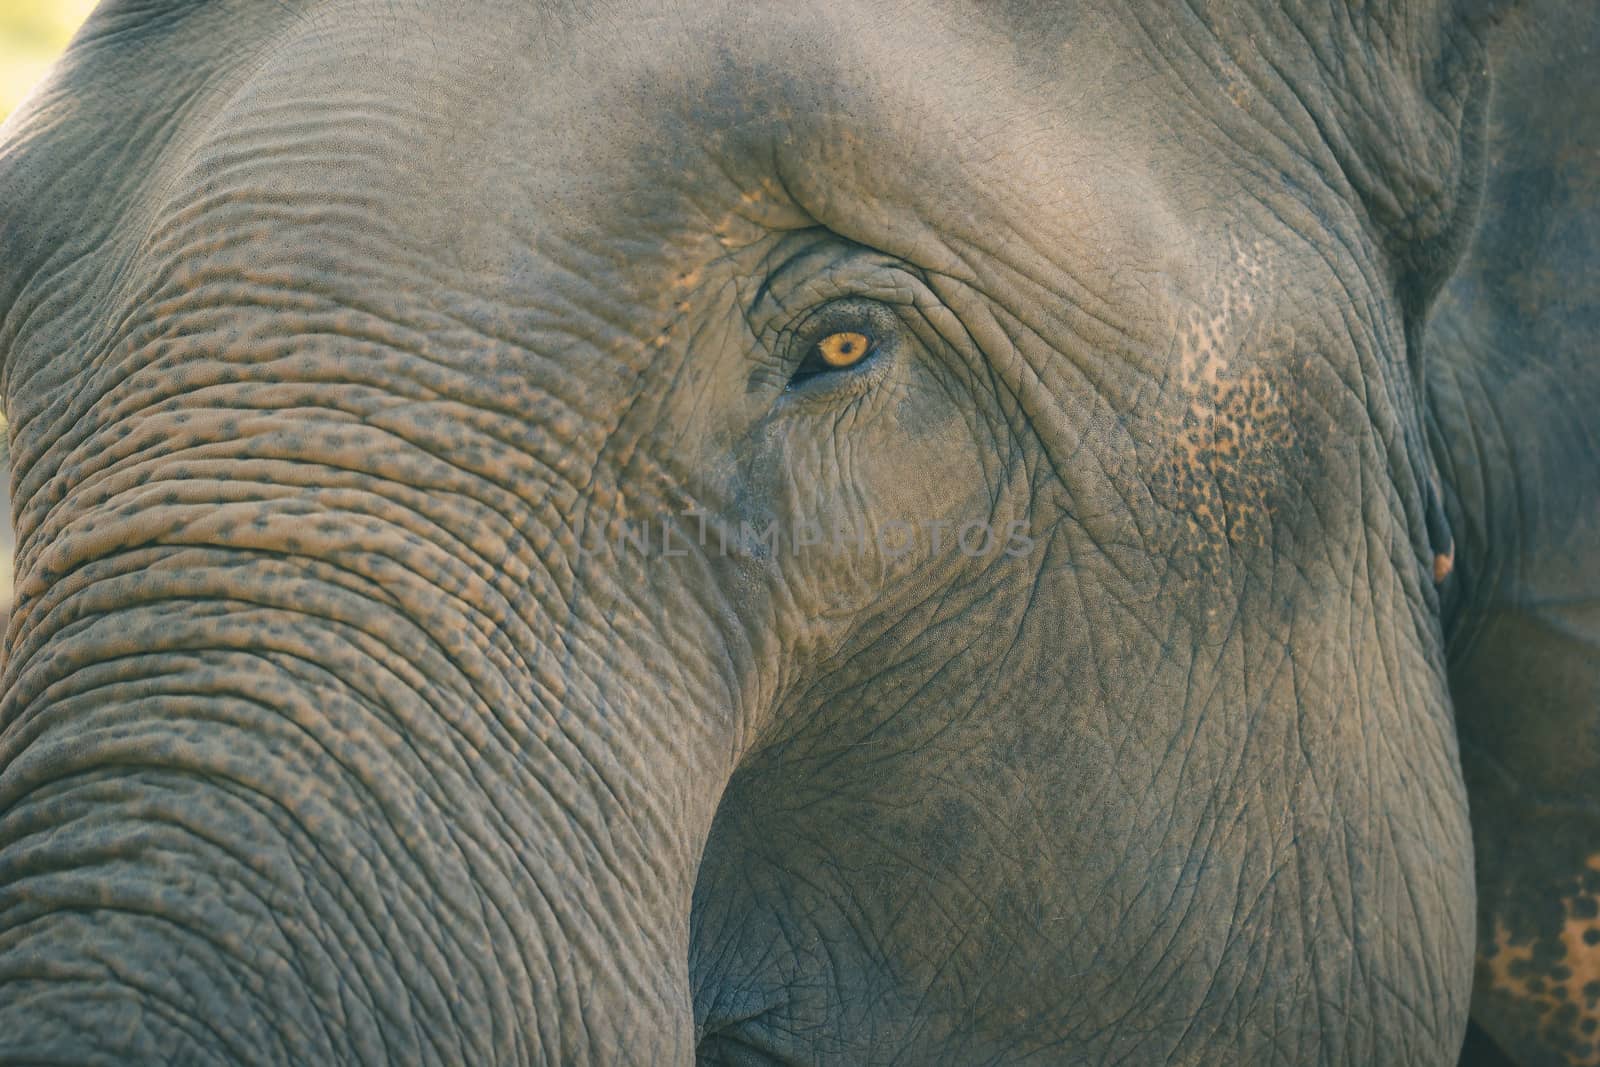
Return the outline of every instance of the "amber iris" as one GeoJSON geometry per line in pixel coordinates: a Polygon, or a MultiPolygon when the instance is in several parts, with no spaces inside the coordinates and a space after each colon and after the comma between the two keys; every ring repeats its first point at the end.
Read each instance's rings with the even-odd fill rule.
{"type": "Polygon", "coordinates": [[[845,368],[857,364],[868,355],[871,349],[871,342],[867,336],[856,332],[837,332],[826,337],[817,343],[817,349],[822,359],[828,366],[836,368],[845,368]]]}

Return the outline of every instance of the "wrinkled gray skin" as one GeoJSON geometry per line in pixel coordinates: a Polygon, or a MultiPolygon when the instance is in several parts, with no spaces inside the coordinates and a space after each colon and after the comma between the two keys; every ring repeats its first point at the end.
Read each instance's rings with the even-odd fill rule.
{"type": "Polygon", "coordinates": [[[11,565],[15,550],[14,532],[9,521],[10,501],[8,463],[0,465],[0,510],[4,510],[0,517],[0,626],[8,618],[12,599],[11,565]]]}
{"type": "MultiPolygon", "coordinates": [[[[0,1062],[1453,1064],[1468,1022],[1478,945],[1473,834],[1448,673],[1534,647],[1535,632],[1474,659],[1445,646],[1446,627],[1493,618],[1495,575],[1535,573],[1546,529],[1569,537],[1582,507],[1528,526],[1529,502],[1594,499],[1594,360],[1498,349],[1499,305],[1463,303],[1456,343],[1422,353],[1427,310],[1474,232],[1495,31],[1475,0],[1409,4],[857,3],[114,1],[91,20],[49,83],[0,135],[0,335],[20,552],[0,744],[0,1062]],[[955,545],[793,551],[739,535],[768,522],[881,529],[893,522],[1021,524],[1032,550],[968,556],[955,545]],[[870,333],[878,349],[862,366],[801,378],[817,324],[870,333]],[[647,521],[679,531],[671,553],[616,545],[606,532],[647,521]],[[1434,584],[1454,540],[1460,570],[1434,584]]],[[[1541,1024],[1516,989],[1559,950],[1564,882],[1508,886],[1509,984],[1480,996],[1487,1031],[1524,1063],[1582,1061],[1580,1016],[1541,1024]]],[[[1595,727],[1571,702],[1559,747],[1578,752],[1595,727]]],[[[1479,703],[1486,729],[1508,730],[1519,708],[1479,703]]],[[[1589,693],[1575,652],[1556,702],[1589,693]]]]}

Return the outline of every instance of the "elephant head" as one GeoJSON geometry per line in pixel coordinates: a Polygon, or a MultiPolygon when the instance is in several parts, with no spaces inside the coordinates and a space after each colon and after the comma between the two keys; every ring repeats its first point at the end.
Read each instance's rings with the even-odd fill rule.
{"type": "Polygon", "coordinates": [[[1476,937],[1473,842],[1448,685],[1441,593],[1454,541],[1419,351],[1427,310],[1469,237],[1481,171],[1489,13],[1476,5],[885,3],[119,1],[104,5],[0,143],[0,335],[19,548],[0,752],[0,1049],[25,1061],[301,1063],[1452,1063],[1467,1021],[1476,937]]]}

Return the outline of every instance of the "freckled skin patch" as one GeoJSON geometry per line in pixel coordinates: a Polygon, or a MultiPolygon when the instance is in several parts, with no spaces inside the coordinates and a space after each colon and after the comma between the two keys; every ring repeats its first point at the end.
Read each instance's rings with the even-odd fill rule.
{"type": "Polygon", "coordinates": [[[1232,550],[1264,545],[1270,529],[1274,492],[1282,480],[1283,455],[1295,445],[1295,429],[1273,374],[1292,355],[1293,337],[1287,329],[1268,327],[1257,297],[1267,268],[1258,250],[1235,249],[1232,275],[1208,307],[1196,308],[1176,327],[1174,379],[1179,406],[1167,417],[1172,440],[1163,466],[1156,472],[1152,487],[1157,499],[1179,516],[1183,528],[1176,541],[1186,547],[1201,573],[1216,573],[1232,550]]]}
{"type": "Polygon", "coordinates": [[[1542,1046],[1565,1050],[1568,1063],[1580,1067],[1600,1067],[1600,851],[1589,856],[1584,871],[1572,879],[1571,891],[1561,897],[1562,914],[1534,937],[1518,936],[1499,917],[1494,920],[1492,941],[1480,949],[1477,980],[1480,988],[1511,1002],[1519,1016],[1532,1019],[1542,1046]]]}

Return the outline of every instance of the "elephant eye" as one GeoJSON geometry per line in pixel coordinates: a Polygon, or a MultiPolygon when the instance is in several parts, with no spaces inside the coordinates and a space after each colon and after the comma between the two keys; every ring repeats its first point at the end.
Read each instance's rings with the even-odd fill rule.
{"type": "Polygon", "coordinates": [[[857,329],[848,329],[828,333],[812,343],[790,381],[791,386],[802,384],[814,378],[855,368],[867,362],[877,351],[878,343],[872,335],[857,329]]]}
{"type": "Polygon", "coordinates": [[[871,341],[864,335],[857,332],[850,331],[830,334],[817,343],[816,348],[822,359],[828,366],[839,369],[851,366],[866,358],[871,348],[871,341]]]}

